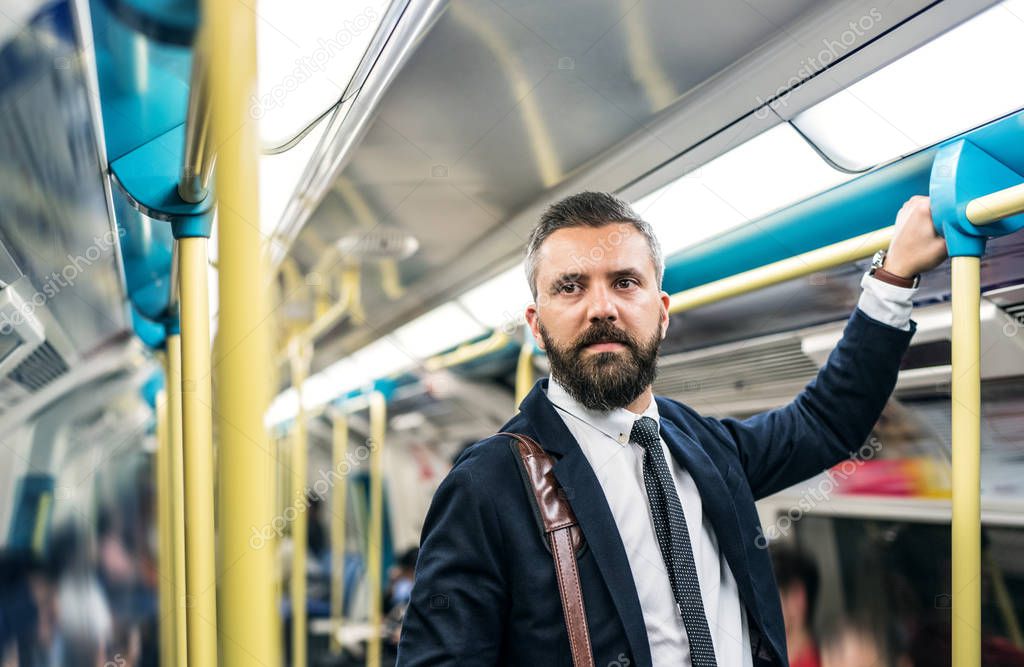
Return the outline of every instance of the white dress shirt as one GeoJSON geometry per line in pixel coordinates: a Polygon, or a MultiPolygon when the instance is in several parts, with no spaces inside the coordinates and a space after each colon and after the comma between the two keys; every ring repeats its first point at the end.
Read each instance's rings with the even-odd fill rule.
{"type": "MultiPolygon", "coordinates": [[[[641,415],[621,407],[607,412],[590,410],[572,398],[553,375],[549,382],[547,396],[583,451],[602,488],[626,552],[641,607],[654,665],[691,665],[689,648],[682,619],[678,612],[650,514],[643,476],[643,447],[629,441],[633,423],[645,415],[661,424],[657,404],[653,399],[641,415]]],[[[719,551],[713,527],[703,514],[701,497],[691,475],[675,461],[662,439],[663,453],[672,470],[676,488],[686,519],[705,610],[718,665],[722,667],[750,667],[752,663],[749,629],[735,578],[724,556],[719,551]]],[[[912,298],[917,288],[901,288],[865,275],[858,307],[870,318],[908,331],[912,298]]]]}

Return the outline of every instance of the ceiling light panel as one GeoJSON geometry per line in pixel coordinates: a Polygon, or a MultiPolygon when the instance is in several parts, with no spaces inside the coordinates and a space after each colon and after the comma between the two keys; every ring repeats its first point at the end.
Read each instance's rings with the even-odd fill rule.
{"type": "Polygon", "coordinates": [[[458,345],[470,339],[487,333],[487,329],[456,302],[450,302],[435,309],[394,331],[392,336],[398,348],[411,358],[422,360],[458,345]]]}
{"type": "Polygon", "coordinates": [[[762,133],[635,202],[633,208],[654,227],[666,257],[672,254],[847,181],[853,177],[830,167],[789,124],[780,124],[762,133]]]}
{"type": "Polygon", "coordinates": [[[793,122],[833,160],[849,169],[862,170],[914,152],[1024,107],[1024,0],[1011,0],[993,7],[794,117],[793,122]]]}

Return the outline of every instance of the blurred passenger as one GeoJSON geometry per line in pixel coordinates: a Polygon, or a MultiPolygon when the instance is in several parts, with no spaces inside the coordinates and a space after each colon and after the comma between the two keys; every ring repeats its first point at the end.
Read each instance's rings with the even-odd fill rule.
{"type": "Polygon", "coordinates": [[[41,560],[29,551],[8,551],[0,555],[0,666],[5,667],[40,664],[49,651],[53,639],[56,616],[55,591],[52,578],[41,560]]]}
{"type": "Polygon", "coordinates": [[[395,564],[390,568],[388,585],[385,598],[387,606],[386,635],[390,644],[397,648],[400,637],[402,621],[409,602],[414,581],[416,559],[419,551],[416,546],[403,552],[396,560],[395,564]]]}
{"type": "Polygon", "coordinates": [[[135,565],[125,543],[120,518],[114,510],[105,510],[100,512],[97,529],[98,543],[99,568],[101,577],[106,587],[115,593],[120,593],[119,589],[123,587],[129,587],[135,578],[135,565]]]}
{"type": "MultiPolygon", "coordinates": [[[[82,580],[79,593],[91,596],[91,588],[94,584],[101,593],[101,598],[108,608],[109,627],[101,628],[106,634],[108,660],[120,665],[137,665],[140,658],[143,628],[150,628],[157,616],[155,593],[143,579],[144,539],[137,535],[139,516],[136,511],[125,511],[132,501],[127,496],[122,496],[100,512],[97,529],[99,577],[98,583],[93,576],[82,580]]],[[[88,598],[88,604],[96,604],[96,600],[88,598]]],[[[154,644],[155,636],[149,641],[154,644]]]]}
{"type": "Polygon", "coordinates": [[[884,620],[863,615],[867,612],[860,612],[853,618],[843,618],[822,633],[821,648],[821,667],[925,667],[938,667],[932,663],[917,663],[903,650],[891,646],[891,637],[886,638],[890,630],[884,620]]]}
{"type": "Polygon", "coordinates": [[[136,663],[129,661],[130,656],[113,649],[110,643],[114,629],[110,610],[99,583],[94,576],[77,573],[70,573],[60,579],[58,594],[60,640],[57,652],[59,664],[66,667],[101,667],[109,662],[126,667],[136,663]]]}
{"type": "Polygon", "coordinates": [[[325,563],[329,557],[329,544],[328,535],[323,522],[323,509],[324,501],[322,497],[310,491],[308,495],[309,503],[308,514],[307,543],[309,555],[321,563],[325,563]]]}
{"type": "MultiPolygon", "coordinates": [[[[57,630],[49,664],[70,667],[101,667],[109,663],[122,667],[132,667],[135,663],[128,662],[128,653],[123,651],[111,641],[115,633],[115,624],[107,594],[97,574],[97,570],[100,565],[98,543],[89,528],[77,521],[68,521],[54,527],[49,537],[47,563],[56,583],[57,630]]],[[[109,524],[101,511],[100,520],[101,528],[105,530],[109,524]]]]}
{"type": "Polygon", "coordinates": [[[884,650],[866,623],[844,619],[835,625],[831,631],[824,634],[821,651],[821,667],[889,667],[893,664],[888,660],[884,650]]]}
{"type": "Polygon", "coordinates": [[[819,575],[817,566],[807,554],[786,545],[772,545],[771,552],[774,571],[780,595],[790,667],[821,667],[821,660],[817,643],[811,627],[815,609],[819,584],[819,575]]]}
{"type": "Polygon", "coordinates": [[[402,553],[393,565],[389,574],[389,584],[387,598],[389,609],[401,608],[403,610],[408,603],[413,585],[416,561],[419,551],[417,547],[413,547],[402,553]]]}

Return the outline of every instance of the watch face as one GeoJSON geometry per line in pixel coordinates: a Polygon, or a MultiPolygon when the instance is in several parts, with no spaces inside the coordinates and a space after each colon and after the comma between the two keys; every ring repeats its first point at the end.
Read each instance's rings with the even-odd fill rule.
{"type": "Polygon", "coordinates": [[[881,268],[885,258],[886,254],[884,250],[879,250],[874,254],[871,264],[872,268],[881,268]]]}

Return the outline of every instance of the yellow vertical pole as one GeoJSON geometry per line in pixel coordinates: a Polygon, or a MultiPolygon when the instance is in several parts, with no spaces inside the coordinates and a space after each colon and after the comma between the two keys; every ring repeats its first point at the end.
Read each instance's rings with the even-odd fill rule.
{"type": "Polygon", "coordinates": [[[154,469],[154,492],[155,496],[158,540],[157,554],[159,615],[158,620],[159,658],[161,666],[171,666],[175,665],[174,654],[174,614],[175,604],[173,584],[173,551],[169,493],[170,489],[170,468],[169,464],[170,446],[166,382],[165,388],[158,393],[156,399],[156,423],[157,445],[154,469]]]}
{"type": "MultiPolygon", "coordinates": [[[[289,434],[277,434],[273,440],[274,452],[276,459],[275,475],[276,483],[276,494],[274,500],[273,511],[279,522],[283,521],[289,493],[290,472],[287,465],[289,434]]],[[[285,590],[284,583],[284,572],[278,568],[279,563],[275,558],[274,582],[273,597],[276,604],[283,600],[285,590]]],[[[275,655],[283,655],[284,635],[283,619],[279,619],[273,633],[275,655]]],[[[280,554],[280,546],[283,535],[276,527],[271,533],[273,542],[273,553],[280,554]]]]}
{"type": "Polygon", "coordinates": [[[368,541],[367,582],[369,597],[369,620],[371,631],[367,646],[366,663],[367,667],[380,667],[381,656],[382,608],[383,505],[383,449],[386,432],[386,402],[382,392],[374,391],[370,396],[369,405],[371,442],[370,463],[370,497],[368,541]]]}
{"type": "Polygon", "coordinates": [[[182,369],[182,401],[184,464],[186,573],[188,653],[188,664],[206,667],[217,667],[217,619],[213,479],[211,349],[209,326],[207,239],[202,237],[179,238],[182,369]]]}
{"type": "Polygon", "coordinates": [[[532,388],[534,382],[533,361],[533,352],[534,344],[532,340],[525,341],[521,348],[517,363],[515,393],[515,406],[517,410],[520,404],[532,388]]]}
{"type": "Polygon", "coordinates": [[[278,491],[275,508],[275,512],[283,516],[284,511],[288,505],[288,499],[290,496],[290,468],[287,463],[290,459],[290,433],[284,433],[278,436],[276,443],[278,460],[277,465],[278,491]]]}
{"type": "Polygon", "coordinates": [[[31,545],[34,552],[39,555],[43,554],[45,544],[47,528],[50,510],[53,500],[52,492],[43,492],[39,497],[36,510],[35,521],[31,545]]]}
{"type": "Polygon", "coordinates": [[[289,499],[290,505],[295,507],[294,518],[291,523],[291,530],[293,545],[290,592],[292,612],[292,667],[307,667],[306,641],[307,637],[306,586],[308,518],[307,477],[307,436],[302,388],[308,372],[309,358],[307,348],[302,341],[295,341],[290,356],[291,377],[292,385],[296,392],[298,405],[293,432],[291,459],[291,479],[292,495],[289,499]]]}
{"type": "Polygon", "coordinates": [[[952,510],[952,568],[953,664],[959,667],[979,667],[981,651],[981,555],[980,470],[980,257],[957,256],[952,258],[952,433],[953,437],[952,468],[953,505],[952,510]]]}
{"type": "Polygon", "coordinates": [[[343,621],[344,579],[347,497],[347,486],[349,467],[346,463],[348,452],[348,425],[346,416],[336,412],[332,418],[332,451],[333,473],[339,477],[332,491],[331,562],[331,576],[330,605],[333,624],[331,635],[330,648],[332,654],[337,655],[341,653],[341,645],[338,637],[343,621]]]}
{"type": "Polygon", "coordinates": [[[274,457],[263,419],[271,397],[271,332],[273,324],[269,302],[269,266],[259,216],[258,123],[248,114],[248,101],[256,92],[256,17],[250,4],[237,0],[203,0],[204,52],[208,55],[212,138],[217,154],[216,194],[217,198],[219,300],[217,386],[221,563],[222,655],[225,667],[274,666],[282,664],[276,633],[279,618],[274,595],[274,539],[258,540],[256,535],[271,534],[274,518],[273,495],[265,491],[274,483],[274,457]]]}
{"type": "Polygon", "coordinates": [[[184,461],[182,423],[181,378],[181,339],[179,334],[169,334],[166,341],[167,355],[167,400],[169,453],[168,464],[169,486],[170,535],[173,591],[174,663],[175,667],[187,667],[186,563],[185,556],[184,473],[184,461]]]}

